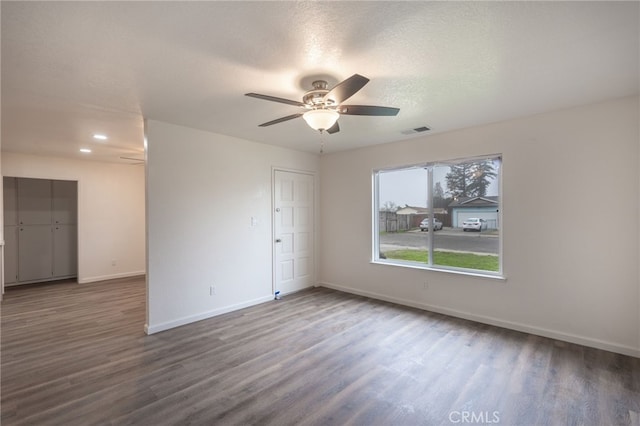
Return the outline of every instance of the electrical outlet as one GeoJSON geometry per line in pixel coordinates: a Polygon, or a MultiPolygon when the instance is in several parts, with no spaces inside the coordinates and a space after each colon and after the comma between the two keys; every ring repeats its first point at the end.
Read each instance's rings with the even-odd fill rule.
{"type": "Polygon", "coordinates": [[[112,259],[111,264],[112,266],[116,266],[117,262],[115,259],[112,259]]]}
{"type": "Polygon", "coordinates": [[[425,290],[425,291],[429,289],[429,286],[427,281],[424,281],[423,284],[423,290],[425,290]]]}
{"type": "Polygon", "coordinates": [[[212,296],[216,294],[216,287],[214,286],[210,286],[210,296],[212,296]]]}

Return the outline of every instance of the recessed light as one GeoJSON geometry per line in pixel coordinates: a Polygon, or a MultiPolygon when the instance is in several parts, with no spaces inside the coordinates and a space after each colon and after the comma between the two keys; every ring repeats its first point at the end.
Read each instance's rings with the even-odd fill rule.
{"type": "Polygon", "coordinates": [[[80,152],[85,153],[91,153],[92,151],[91,149],[83,148],[82,149],[81,147],[80,152]]]}
{"type": "Polygon", "coordinates": [[[94,134],[93,137],[94,139],[101,140],[106,140],[108,139],[106,135],[100,134],[94,134]]]}

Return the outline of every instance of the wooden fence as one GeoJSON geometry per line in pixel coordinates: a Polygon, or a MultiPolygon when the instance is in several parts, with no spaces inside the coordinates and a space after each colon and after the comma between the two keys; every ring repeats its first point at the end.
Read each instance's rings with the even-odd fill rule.
{"type": "MultiPolygon", "coordinates": [[[[379,232],[398,232],[418,228],[422,220],[429,216],[426,214],[398,214],[394,212],[384,211],[379,211],[379,232]]],[[[443,226],[451,226],[451,220],[448,214],[435,214],[435,218],[443,222],[443,226]]]]}

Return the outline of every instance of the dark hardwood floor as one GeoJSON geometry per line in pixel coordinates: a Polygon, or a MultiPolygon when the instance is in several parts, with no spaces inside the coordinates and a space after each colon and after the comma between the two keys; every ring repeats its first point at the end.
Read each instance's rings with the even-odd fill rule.
{"type": "Polygon", "coordinates": [[[141,278],[82,285],[62,283],[8,289],[1,306],[1,425],[248,425],[457,425],[472,424],[529,425],[640,425],[640,359],[453,318],[320,288],[305,291],[274,301],[150,336],[143,334],[145,318],[145,283],[141,278]]]}

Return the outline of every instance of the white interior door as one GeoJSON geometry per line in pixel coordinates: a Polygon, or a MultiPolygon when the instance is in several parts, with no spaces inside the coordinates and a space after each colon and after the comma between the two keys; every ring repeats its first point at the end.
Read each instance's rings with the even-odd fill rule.
{"type": "Polygon", "coordinates": [[[314,176],[302,173],[276,170],[274,176],[274,260],[275,290],[284,294],[310,287],[314,284],[314,176]]]}

